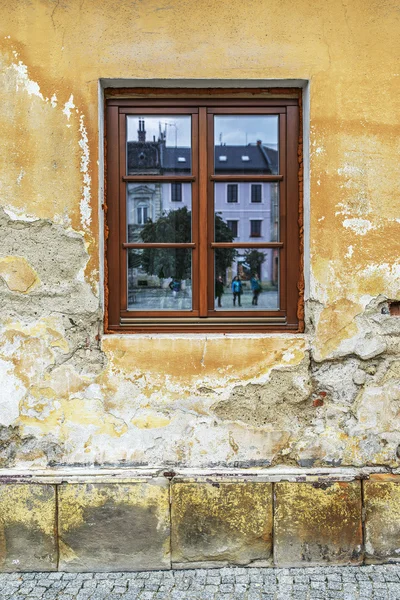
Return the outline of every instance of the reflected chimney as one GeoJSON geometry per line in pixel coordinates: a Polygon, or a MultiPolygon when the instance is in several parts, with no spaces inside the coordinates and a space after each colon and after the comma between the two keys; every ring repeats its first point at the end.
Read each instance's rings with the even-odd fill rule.
{"type": "Polygon", "coordinates": [[[140,119],[139,120],[138,139],[139,142],[145,142],[146,140],[145,121],[140,119]]]}

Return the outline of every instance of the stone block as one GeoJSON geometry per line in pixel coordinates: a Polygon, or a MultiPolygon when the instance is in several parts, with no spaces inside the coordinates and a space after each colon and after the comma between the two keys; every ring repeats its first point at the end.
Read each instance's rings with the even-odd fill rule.
{"type": "Polygon", "coordinates": [[[165,569],[170,568],[169,492],[167,479],[155,480],[148,482],[141,482],[113,484],[65,484],[59,487],[59,507],[60,569],[67,571],[123,571],[165,569]]]}
{"type": "Polygon", "coordinates": [[[0,488],[0,570],[5,572],[14,571],[49,571],[57,569],[56,516],[56,498],[54,485],[14,484],[2,484],[0,488]]]}
{"type": "Polygon", "coordinates": [[[316,483],[296,483],[280,482],[275,485],[274,545],[274,559],[277,566],[293,566],[320,565],[328,563],[341,564],[362,564],[362,515],[361,488],[359,480],[354,482],[316,483]]]}
{"type": "Polygon", "coordinates": [[[365,550],[367,563],[378,563],[390,561],[400,561],[400,476],[382,475],[377,475],[364,482],[365,531],[365,550]]]}
{"type": "Polygon", "coordinates": [[[268,483],[241,482],[211,483],[195,483],[183,482],[173,484],[172,489],[171,525],[172,547],[172,561],[174,566],[181,567],[221,564],[268,564],[272,553],[272,485],[268,483]]]}

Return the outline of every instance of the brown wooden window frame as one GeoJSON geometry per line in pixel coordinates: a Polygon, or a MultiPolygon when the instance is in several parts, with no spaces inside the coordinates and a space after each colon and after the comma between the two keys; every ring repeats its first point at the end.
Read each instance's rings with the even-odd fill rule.
{"type": "MultiPolygon", "coordinates": [[[[260,89],[173,90],[148,88],[132,90],[105,89],[105,138],[106,186],[105,201],[105,333],[166,333],[171,332],[216,333],[300,332],[304,330],[304,311],[302,181],[302,140],[301,91],[293,88],[276,90],[260,89]],[[168,183],[189,181],[192,185],[192,208],[193,226],[191,243],[178,245],[192,249],[193,311],[127,311],[127,250],[131,245],[126,240],[126,184],[132,181],[156,181],[168,183]],[[273,248],[279,250],[279,310],[236,312],[232,310],[216,311],[214,305],[214,252],[218,247],[273,248]],[[126,171],[126,118],[128,114],[192,115],[192,175],[163,175],[127,176],[126,171]],[[279,116],[279,169],[277,175],[227,175],[214,173],[214,153],[213,120],[217,114],[271,114],[279,116]],[[245,242],[219,243],[214,241],[214,186],[216,182],[232,183],[249,182],[277,182],[279,186],[279,242],[245,242]]],[[[153,246],[166,247],[160,243],[153,246]]]]}

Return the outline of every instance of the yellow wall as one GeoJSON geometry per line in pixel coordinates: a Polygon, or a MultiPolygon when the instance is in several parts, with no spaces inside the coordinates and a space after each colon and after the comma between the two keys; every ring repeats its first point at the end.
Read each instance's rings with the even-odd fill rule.
{"type": "Polygon", "coordinates": [[[400,4],[394,0],[312,0],[187,1],[183,0],[0,0],[0,203],[3,208],[0,277],[3,310],[0,334],[0,421],[8,443],[2,457],[3,465],[41,466],[61,463],[162,464],[179,462],[186,465],[291,463],[303,464],[395,464],[400,425],[397,403],[400,398],[399,319],[385,314],[387,299],[400,299],[399,237],[400,73],[399,62],[400,4]],[[310,283],[306,335],[176,337],[124,336],[103,337],[100,305],[99,248],[99,78],[305,79],[310,81],[310,236],[306,267],[310,283]]]}

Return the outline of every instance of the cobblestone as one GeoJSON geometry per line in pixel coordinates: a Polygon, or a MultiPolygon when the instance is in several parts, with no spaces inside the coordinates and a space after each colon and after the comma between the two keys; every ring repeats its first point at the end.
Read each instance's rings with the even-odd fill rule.
{"type": "Polygon", "coordinates": [[[39,598],[45,600],[249,600],[400,600],[400,565],[370,565],[363,567],[320,567],[287,569],[259,568],[230,568],[128,573],[24,573],[0,574],[0,600],[23,600],[39,598]]]}

